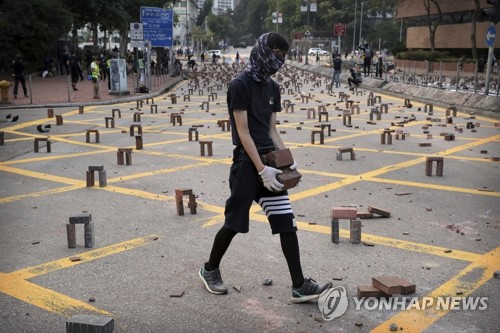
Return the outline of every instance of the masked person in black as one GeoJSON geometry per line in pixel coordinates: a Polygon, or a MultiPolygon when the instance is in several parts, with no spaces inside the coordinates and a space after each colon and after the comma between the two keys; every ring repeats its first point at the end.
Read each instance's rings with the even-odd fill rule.
{"type": "Polygon", "coordinates": [[[14,88],[13,92],[14,98],[15,100],[17,97],[18,91],[18,87],[19,83],[21,83],[25,98],[26,97],[28,97],[25,79],[25,75],[24,73],[25,67],[23,63],[22,62],[22,58],[20,54],[16,54],[15,59],[12,64],[11,67],[13,68],[14,84],[14,88]]]}
{"type": "MultiPolygon", "coordinates": [[[[199,275],[207,290],[214,294],[227,294],[228,290],[222,280],[219,265],[234,236],[238,233],[247,233],[249,229],[249,211],[253,202],[257,202],[265,212],[273,234],[279,234],[283,253],[287,262],[293,284],[291,302],[298,303],[318,299],[321,293],[330,287],[332,283],[320,284],[309,278],[304,278],[301,265],[296,223],[287,192],[275,177],[283,171],[264,164],[260,156],[275,149],[286,149],[276,127],[277,112],[281,111],[281,97],[278,83],[270,78],[284,65],[289,43],[278,33],[266,33],[259,37],[250,54],[248,67],[231,81],[227,95],[227,101],[232,129],[232,141],[235,146],[229,180],[231,194],[225,204],[225,223],[215,237],[209,260],[199,269],[199,275]]],[[[296,169],[298,165],[294,162],[290,169],[296,169]]]]}

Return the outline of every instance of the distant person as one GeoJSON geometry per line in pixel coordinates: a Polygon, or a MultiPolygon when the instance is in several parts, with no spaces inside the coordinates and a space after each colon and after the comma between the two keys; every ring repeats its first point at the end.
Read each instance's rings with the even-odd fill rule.
{"type": "Polygon", "coordinates": [[[74,91],[79,91],[76,87],[76,85],[80,76],[82,71],[81,66],[80,60],[75,51],[72,55],[69,56],[67,63],[67,67],[69,68],[71,76],[72,86],[72,87],[74,91]]]}
{"type": "Polygon", "coordinates": [[[483,55],[478,59],[477,71],[481,73],[484,72],[485,64],[485,59],[483,55]]]}
{"type": "Polygon", "coordinates": [[[24,97],[29,97],[27,93],[27,90],[25,80],[25,75],[24,73],[25,67],[22,61],[22,58],[20,54],[16,54],[15,59],[12,64],[11,67],[13,68],[14,84],[14,89],[13,91],[14,99],[17,99],[18,90],[18,86],[20,82],[24,93],[24,97]]]}
{"type": "Polygon", "coordinates": [[[92,79],[94,96],[92,97],[95,99],[100,99],[100,77],[101,73],[100,69],[101,59],[100,57],[96,57],[96,59],[90,64],[91,78],[92,79]]]}
{"type": "Polygon", "coordinates": [[[339,88],[341,84],[340,81],[341,69],[342,63],[341,56],[340,54],[336,54],[334,59],[333,60],[333,66],[334,72],[333,70],[332,84],[332,88],[335,84],[335,87],[339,88]]]}
{"type": "Polygon", "coordinates": [[[201,53],[200,57],[203,64],[205,61],[205,52],[201,52],[201,53]]]}
{"type": "Polygon", "coordinates": [[[169,64],[170,60],[169,51],[167,50],[168,51],[164,53],[162,59],[162,67],[165,72],[164,74],[167,75],[169,74],[169,64]]]}
{"type": "Polygon", "coordinates": [[[87,72],[87,75],[91,76],[90,66],[93,60],[93,55],[90,49],[91,48],[87,48],[85,55],[85,68],[87,72]]]}
{"type": "Polygon", "coordinates": [[[216,52],[212,52],[212,63],[215,64],[216,62],[217,57],[215,53],[216,52]]]}
{"type": "Polygon", "coordinates": [[[190,54],[188,57],[188,61],[187,63],[189,67],[190,67],[192,71],[196,65],[196,61],[192,59],[193,55],[194,54],[190,54]]]}
{"type": "Polygon", "coordinates": [[[383,71],[384,67],[383,60],[382,56],[379,56],[378,59],[376,66],[375,73],[375,77],[378,77],[382,78],[383,71]]]}
{"type": "Polygon", "coordinates": [[[369,45],[370,44],[364,44],[364,46],[360,46],[360,49],[364,51],[364,64],[363,69],[364,75],[365,77],[369,76],[369,75],[371,71],[371,66],[372,62],[373,52],[369,45]]]}
{"type": "Polygon", "coordinates": [[[236,64],[239,65],[240,63],[240,56],[238,52],[236,52],[236,64]]]}
{"type": "Polygon", "coordinates": [[[351,90],[355,88],[354,87],[358,85],[362,82],[360,76],[361,75],[357,73],[354,68],[350,68],[350,72],[351,76],[348,79],[348,83],[351,90]]]}

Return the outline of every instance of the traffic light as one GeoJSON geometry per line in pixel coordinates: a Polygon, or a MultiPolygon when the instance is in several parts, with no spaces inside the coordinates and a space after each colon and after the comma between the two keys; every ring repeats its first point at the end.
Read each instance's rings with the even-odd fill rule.
{"type": "Polygon", "coordinates": [[[485,8],[481,10],[482,15],[490,20],[496,24],[500,21],[500,0],[487,0],[487,3],[493,6],[494,7],[485,8]]]}

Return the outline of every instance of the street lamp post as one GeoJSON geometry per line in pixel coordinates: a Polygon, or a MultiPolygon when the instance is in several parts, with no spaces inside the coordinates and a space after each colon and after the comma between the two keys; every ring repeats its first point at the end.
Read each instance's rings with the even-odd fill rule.
{"type": "Polygon", "coordinates": [[[362,28],[363,14],[363,10],[364,2],[361,2],[361,6],[360,19],[359,39],[359,43],[362,44],[362,28]]]}
{"type": "Polygon", "coordinates": [[[355,41],[356,35],[356,25],[357,9],[357,0],[356,0],[355,7],[354,21],[353,28],[354,29],[353,32],[353,46],[352,50],[354,51],[355,49],[355,45],[356,45],[355,41]]]}
{"type": "Polygon", "coordinates": [[[188,43],[189,27],[189,21],[188,8],[188,4],[189,0],[186,0],[186,12],[185,10],[186,16],[186,23],[185,21],[186,27],[185,25],[186,33],[185,31],[186,35],[185,40],[186,47],[188,47],[188,43]]]}

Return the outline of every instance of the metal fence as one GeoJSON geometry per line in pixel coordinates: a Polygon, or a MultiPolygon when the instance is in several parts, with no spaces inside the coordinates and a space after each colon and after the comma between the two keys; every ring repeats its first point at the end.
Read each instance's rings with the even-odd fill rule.
{"type": "MultiPolygon", "coordinates": [[[[396,62],[390,61],[384,61],[384,70],[382,76],[385,81],[399,82],[405,84],[415,85],[447,90],[480,94],[485,94],[486,86],[486,73],[479,73],[477,70],[477,63],[473,72],[465,72],[459,62],[453,64],[440,62],[434,63],[426,63],[425,68],[420,68],[418,62],[414,61],[404,62],[404,66],[396,66],[396,62]],[[449,70],[450,65],[456,68],[454,72],[449,70]]],[[[500,96],[500,69],[497,67],[492,69],[490,76],[489,88],[488,95],[495,96],[500,96]]],[[[363,63],[352,61],[343,61],[343,68],[348,69],[356,65],[363,71],[363,63]]],[[[374,69],[374,65],[372,65],[370,76],[375,78],[374,69]]]]}

